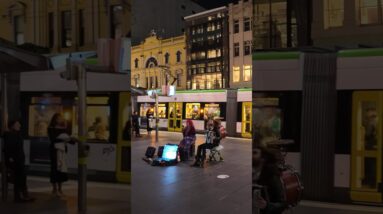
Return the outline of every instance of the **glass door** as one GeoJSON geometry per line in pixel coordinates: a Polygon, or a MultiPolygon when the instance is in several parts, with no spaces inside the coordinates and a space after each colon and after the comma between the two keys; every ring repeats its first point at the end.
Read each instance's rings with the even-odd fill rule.
{"type": "Polygon", "coordinates": [[[242,122],[241,133],[243,137],[251,138],[252,116],[252,103],[250,102],[244,102],[242,106],[242,122]]]}
{"type": "Polygon", "coordinates": [[[351,160],[352,164],[351,171],[351,199],[354,201],[382,203],[382,193],[378,190],[381,188],[382,176],[382,92],[366,92],[354,92],[353,97],[352,135],[352,149],[351,160]]]}
{"type": "Polygon", "coordinates": [[[183,108],[182,107],[182,103],[178,103],[174,102],[175,103],[169,103],[169,107],[168,122],[168,130],[170,131],[174,131],[181,132],[182,130],[182,112],[183,108]]]}

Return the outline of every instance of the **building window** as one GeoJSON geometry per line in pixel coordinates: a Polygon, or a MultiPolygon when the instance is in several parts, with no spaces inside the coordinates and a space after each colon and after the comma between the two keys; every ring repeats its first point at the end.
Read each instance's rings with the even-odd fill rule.
{"type": "Polygon", "coordinates": [[[20,45],[24,43],[24,16],[15,16],[14,19],[14,40],[17,45],[20,45]]]}
{"type": "Polygon", "coordinates": [[[240,67],[233,67],[233,82],[239,82],[240,80],[240,67]]]}
{"type": "Polygon", "coordinates": [[[48,15],[48,44],[49,48],[52,48],[54,45],[54,13],[50,12],[48,15]]]}
{"type": "Polygon", "coordinates": [[[296,47],[298,42],[297,21],[293,7],[287,7],[287,0],[281,1],[254,1],[254,15],[253,36],[254,48],[257,49],[282,48],[292,47],[296,47]]]}
{"type": "Polygon", "coordinates": [[[250,55],[251,55],[251,42],[249,41],[245,41],[244,44],[244,54],[245,56],[250,55]]]}
{"type": "Polygon", "coordinates": [[[243,80],[246,81],[251,81],[252,79],[252,66],[250,65],[245,65],[243,68],[243,80]]]}
{"type": "Polygon", "coordinates": [[[122,21],[124,17],[123,16],[123,7],[120,5],[114,5],[112,6],[111,7],[111,16],[110,18],[111,38],[119,38],[124,36],[122,30],[122,21]]]}
{"type": "Polygon", "coordinates": [[[177,73],[176,76],[177,80],[176,81],[177,87],[181,87],[181,73],[177,73]]]}
{"type": "Polygon", "coordinates": [[[360,13],[360,24],[364,25],[371,24],[378,24],[382,23],[382,5],[381,0],[361,0],[359,1],[360,13]]]}
{"type": "Polygon", "coordinates": [[[239,43],[234,43],[234,57],[238,57],[240,54],[240,50],[239,43]]]}
{"type": "Polygon", "coordinates": [[[149,88],[149,77],[146,77],[146,88],[149,88]]]}
{"type": "Polygon", "coordinates": [[[239,20],[234,20],[234,26],[233,24],[234,33],[239,33],[239,20]]]}
{"type": "Polygon", "coordinates": [[[135,87],[137,87],[138,89],[139,85],[139,78],[137,77],[134,78],[135,83],[135,87]]]}
{"type": "Polygon", "coordinates": [[[148,68],[157,67],[158,65],[157,60],[153,57],[152,57],[148,59],[146,63],[146,68],[148,68]]]}
{"type": "Polygon", "coordinates": [[[176,56],[177,63],[181,62],[181,52],[179,51],[177,51],[176,56]]]}
{"type": "Polygon", "coordinates": [[[71,11],[64,11],[63,10],[61,20],[62,18],[62,33],[61,31],[62,37],[62,47],[71,47],[72,45],[72,15],[71,11]]]}
{"type": "Polygon", "coordinates": [[[244,31],[246,32],[251,30],[251,23],[250,18],[246,17],[244,19],[244,31]]]}
{"type": "Polygon", "coordinates": [[[343,25],[344,17],[344,0],[324,0],[324,7],[325,9],[324,14],[324,25],[325,29],[331,28],[334,27],[339,27],[343,25]]]}
{"type": "Polygon", "coordinates": [[[139,60],[136,58],[134,62],[135,64],[135,68],[139,68],[138,67],[139,60]]]}
{"type": "Polygon", "coordinates": [[[171,54],[167,53],[165,55],[165,64],[169,64],[169,59],[170,55],[171,54]]]}
{"type": "Polygon", "coordinates": [[[82,9],[80,10],[79,11],[79,46],[83,46],[84,45],[85,35],[85,26],[84,22],[85,18],[84,17],[84,13],[82,9]]]}

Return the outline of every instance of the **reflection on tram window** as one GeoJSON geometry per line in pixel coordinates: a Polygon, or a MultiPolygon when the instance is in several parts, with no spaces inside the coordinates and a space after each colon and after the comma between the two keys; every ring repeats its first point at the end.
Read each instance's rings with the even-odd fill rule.
{"type": "MultiPolygon", "coordinates": [[[[62,112],[63,110],[62,106],[60,105],[30,105],[29,108],[29,128],[28,132],[29,136],[34,137],[47,137],[47,131],[48,125],[52,117],[55,113],[62,112]]],[[[65,114],[64,117],[66,116],[65,114]]]]}
{"type": "Polygon", "coordinates": [[[364,176],[362,179],[362,186],[366,188],[370,188],[375,189],[377,185],[377,182],[376,177],[377,179],[376,171],[377,165],[376,158],[369,157],[365,157],[367,158],[364,158],[364,176]]]}
{"type": "Polygon", "coordinates": [[[186,119],[190,119],[197,120],[201,119],[201,115],[200,112],[201,108],[201,104],[199,103],[187,103],[186,106],[186,119]]]}
{"type": "MultiPolygon", "coordinates": [[[[90,142],[108,142],[110,133],[109,128],[110,116],[109,97],[87,97],[87,125],[88,123],[87,132],[87,137],[90,142]]],[[[78,130],[77,123],[74,123],[74,131],[75,131],[74,135],[78,136],[78,130]]],[[[77,109],[75,109],[75,116],[77,119],[78,115],[77,109]]],[[[76,96],[75,101],[77,102],[78,98],[76,96]]]]}
{"type": "Polygon", "coordinates": [[[146,114],[149,109],[153,108],[154,107],[150,104],[141,104],[140,109],[139,115],[142,117],[146,117],[146,114]]]}
{"type": "Polygon", "coordinates": [[[261,144],[267,144],[267,143],[281,138],[281,111],[279,108],[273,107],[265,107],[263,108],[255,108],[254,111],[254,121],[253,123],[255,131],[258,132],[261,137],[261,144]]]}
{"type": "Polygon", "coordinates": [[[363,102],[362,105],[362,120],[364,131],[364,144],[365,150],[376,150],[377,148],[377,131],[378,119],[377,114],[376,103],[374,102],[363,102]]]}
{"type": "Polygon", "coordinates": [[[216,117],[220,117],[221,113],[220,105],[218,104],[205,104],[204,111],[204,119],[207,120],[214,119],[216,117]]]}
{"type": "MultiPolygon", "coordinates": [[[[159,118],[166,118],[166,105],[164,104],[159,104],[158,106],[159,118]]],[[[156,117],[156,113],[154,110],[154,117],[156,117]]]]}
{"type": "Polygon", "coordinates": [[[88,134],[88,138],[91,140],[104,141],[108,141],[109,137],[109,128],[110,110],[108,106],[89,106],[87,109],[87,118],[88,130],[87,128],[88,134]]]}

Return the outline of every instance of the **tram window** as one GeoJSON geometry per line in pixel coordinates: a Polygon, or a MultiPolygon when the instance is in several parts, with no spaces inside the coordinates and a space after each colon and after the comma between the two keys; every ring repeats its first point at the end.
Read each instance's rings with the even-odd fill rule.
{"type": "MultiPolygon", "coordinates": [[[[59,112],[63,112],[63,107],[60,105],[43,105],[39,104],[41,105],[31,105],[29,106],[28,135],[32,137],[48,137],[47,130],[51,119],[54,114],[59,112]]],[[[68,118],[67,114],[63,114],[66,120],[71,120],[71,118],[68,118]]]]}
{"type": "MultiPolygon", "coordinates": [[[[166,109],[166,105],[164,104],[159,104],[158,106],[159,118],[167,118],[166,109]]],[[[156,117],[156,113],[154,110],[154,117],[156,117]]]]}
{"type": "Polygon", "coordinates": [[[220,117],[221,115],[221,111],[220,104],[205,104],[204,111],[204,119],[214,119],[216,117],[220,117]]]}
{"type": "Polygon", "coordinates": [[[185,118],[188,119],[198,120],[201,119],[201,104],[199,103],[187,103],[186,106],[186,114],[185,118]]]}
{"type": "Polygon", "coordinates": [[[258,132],[262,138],[260,139],[262,139],[261,143],[263,144],[267,144],[268,142],[276,140],[281,138],[281,111],[279,108],[273,107],[264,107],[260,108],[255,108],[254,111],[254,117],[253,115],[254,121],[253,123],[254,127],[254,131],[258,132]]]}
{"type": "MultiPolygon", "coordinates": [[[[104,143],[109,142],[110,132],[110,114],[109,97],[87,97],[87,106],[88,104],[87,111],[87,137],[89,142],[96,143],[101,142],[99,143],[104,143]]],[[[73,135],[78,136],[77,129],[78,131],[77,123],[74,123],[75,128],[73,129],[76,133],[73,135]]],[[[75,110],[75,119],[78,115],[78,110],[75,110]]],[[[75,101],[79,100],[76,96],[75,101]]]]}

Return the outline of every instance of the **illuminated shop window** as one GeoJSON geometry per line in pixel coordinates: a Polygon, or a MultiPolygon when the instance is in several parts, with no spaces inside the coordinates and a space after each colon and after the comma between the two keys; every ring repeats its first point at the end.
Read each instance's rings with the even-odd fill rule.
{"type": "MultiPolygon", "coordinates": [[[[28,135],[31,137],[48,137],[47,130],[51,119],[55,113],[62,113],[64,108],[60,105],[55,105],[37,104],[33,104],[29,106],[28,135]]],[[[69,114],[65,114],[67,115],[64,115],[65,120],[70,120],[73,118],[67,118],[69,114]]]]}

